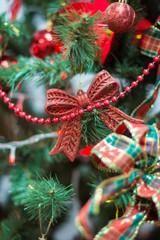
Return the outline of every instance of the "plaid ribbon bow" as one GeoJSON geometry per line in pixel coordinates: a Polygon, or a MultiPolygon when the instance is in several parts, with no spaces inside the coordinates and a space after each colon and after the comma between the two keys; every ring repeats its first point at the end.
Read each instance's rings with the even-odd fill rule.
{"type": "MultiPolygon", "coordinates": [[[[89,105],[93,106],[97,103],[103,103],[105,99],[109,99],[113,96],[118,92],[120,86],[119,82],[112,77],[107,71],[103,70],[104,71],[99,72],[92,82],[87,92],[83,92],[83,90],[79,89],[76,96],[71,95],[61,90],[57,89],[51,89],[47,91],[47,102],[45,106],[45,111],[49,114],[56,117],[60,117],[66,115],[68,120],[63,124],[59,138],[54,148],[51,150],[50,155],[55,155],[62,151],[66,154],[71,161],[73,161],[76,155],[79,146],[81,135],[81,127],[80,116],[76,116],[74,119],[68,118],[71,113],[78,113],[79,109],[85,108],[89,105]]],[[[108,128],[113,132],[117,126],[122,120],[126,119],[129,121],[136,123],[141,123],[144,121],[137,119],[133,118],[129,116],[112,105],[107,105],[109,106],[104,107],[103,112],[98,114],[100,118],[108,128]]]]}
{"type": "Polygon", "coordinates": [[[160,226],[160,142],[159,144],[160,132],[153,126],[129,123],[125,119],[118,127],[115,133],[110,134],[106,139],[104,139],[93,148],[91,152],[91,155],[95,164],[102,169],[111,169],[121,174],[119,175],[105,180],[99,184],[93,196],[88,201],[81,210],[76,220],[79,229],[87,239],[104,240],[108,239],[113,240],[123,239],[124,240],[134,239],[142,223],[149,220],[160,226]],[[101,204],[102,204],[120,194],[129,191],[133,191],[130,201],[124,215],[117,219],[111,221],[94,236],[90,229],[89,220],[90,220],[89,216],[99,214],[101,204]]]}

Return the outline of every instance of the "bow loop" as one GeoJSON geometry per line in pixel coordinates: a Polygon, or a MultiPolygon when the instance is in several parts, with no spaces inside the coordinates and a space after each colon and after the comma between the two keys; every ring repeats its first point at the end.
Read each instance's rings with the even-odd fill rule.
{"type": "Polygon", "coordinates": [[[126,121],[125,119],[122,124],[117,127],[116,132],[116,133],[121,134],[122,134],[131,138],[134,140],[136,144],[140,145],[141,148],[146,152],[147,158],[147,166],[150,167],[154,164],[156,164],[158,160],[160,148],[159,135],[157,128],[156,128],[153,126],[145,125],[141,125],[126,121]]]}
{"type": "Polygon", "coordinates": [[[120,86],[119,82],[112,77],[106,70],[102,70],[104,71],[99,72],[94,79],[91,84],[87,92],[87,94],[89,98],[94,104],[97,102],[102,102],[105,100],[110,98],[115,95],[118,91],[120,87],[120,86]]]}
{"type": "Polygon", "coordinates": [[[68,114],[76,110],[79,106],[77,99],[77,98],[71,95],[64,92],[64,91],[56,89],[51,89],[47,91],[47,102],[45,106],[45,111],[49,114],[53,116],[54,116],[58,117],[63,115],[68,114]]]}

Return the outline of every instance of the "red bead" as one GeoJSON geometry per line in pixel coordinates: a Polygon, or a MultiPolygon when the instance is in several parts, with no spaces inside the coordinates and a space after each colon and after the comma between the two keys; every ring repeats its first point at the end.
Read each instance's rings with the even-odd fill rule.
{"type": "Polygon", "coordinates": [[[61,117],[61,120],[65,122],[67,120],[67,116],[65,115],[61,117]]]}
{"type": "Polygon", "coordinates": [[[155,67],[154,63],[149,63],[148,66],[149,69],[153,69],[155,67]]]}
{"type": "Polygon", "coordinates": [[[155,56],[153,59],[154,62],[157,63],[160,61],[160,57],[159,56],[155,56]]]}
{"type": "Polygon", "coordinates": [[[9,103],[9,109],[14,109],[15,108],[15,104],[13,103],[9,103]]]}
{"type": "Polygon", "coordinates": [[[99,102],[98,101],[95,105],[95,107],[99,109],[100,107],[101,109],[101,103],[99,102]]]}
{"type": "Polygon", "coordinates": [[[148,69],[144,69],[143,72],[144,75],[149,75],[149,70],[148,69]]]}
{"type": "Polygon", "coordinates": [[[0,86],[0,91],[2,91],[2,86],[0,86]]]}
{"type": "Polygon", "coordinates": [[[125,89],[125,90],[127,93],[131,92],[131,87],[127,86],[125,89]]]}
{"type": "Polygon", "coordinates": [[[9,104],[11,100],[9,97],[5,97],[4,99],[4,103],[9,104]]]}
{"type": "Polygon", "coordinates": [[[26,118],[27,121],[31,121],[32,117],[31,115],[27,115],[26,118]]]}
{"type": "Polygon", "coordinates": [[[38,119],[39,118],[35,117],[33,119],[32,117],[32,121],[34,124],[38,123],[38,119]]]}
{"type": "Polygon", "coordinates": [[[58,117],[54,117],[53,120],[54,123],[59,123],[59,118],[58,117]]]}
{"type": "Polygon", "coordinates": [[[140,74],[137,78],[137,79],[139,82],[143,81],[144,77],[141,75],[140,74]]]}
{"type": "Polygon", "coordinates": [[[160,51],[159,49],[158,54],[160,57],[160,51]]]}
{"type": "Polygon", "coordinates": [[[84,109],[79,109],[78,113],[79,115],[83,115],[84,113],[84,109]]]}
{"type": "Polygon", "coordinates": [[[111,100],[112,100],[113,103],[116,103],[118,101],[118,97],[114,96],[113,96],[111,100]]]}
{"type": "Polygon", "coordinates": [[[104,106],[105,104],[106,106],[110,104],[110,101],[109,100],[105,100],[104,102],[104,106]]]}
{"type": "Polygon", "coordinates": [[[22,118],[26,117],[26,113],[24,112],[20,112],[20,117],[22,118]]]}
{"type": "Polygon", "coordinates": [[[133,88],[134,86],[134,88],[138,86],[138,82],[137,81],[133,81],[131,84],[133,88]]]}
{"type": "Polygon", "coordinates": [[[77,116],[76,115],[75,113],[71,113],[70,116],[71,119],[73,119],[77,116]]]}
{"type": "Polygon", "coordinates": [[[7,94],[5,92],[1,92],[0,96],[1,98],[5,98],[7,94]]]}
{"type": "Polygon", "coordinates": [[[20,108],[16,108],[14,109],[15,113],[15,114],[19,114],[21,111],[21,109],[20,108]]]}
{"type": "Polygon", "coordinates": [[[87,111],[89,111],[89,112],[93,110],[93,107],[90,105],[87,106],[87,111]]]}
{"type": "Polygon", "coordinates": [[[122,98],[126,95],[125,94],[124,92],[119,92],[119,97],[122,98]]]}
{"type": "Polygon", "coordinates": [[[38,121],[41,125],[45,124],[45,119],[43,118],[39,119],[38,121]]]}
{"type": "Polygon", "coordinates": [[[48,118],[44,121],[48,124],[52,124],[52,119],[50,118],[48,118]]]}

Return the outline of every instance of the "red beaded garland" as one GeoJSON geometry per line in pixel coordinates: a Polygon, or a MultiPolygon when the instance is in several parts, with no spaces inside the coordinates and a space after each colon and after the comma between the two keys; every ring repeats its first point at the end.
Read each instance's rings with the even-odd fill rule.
{"type": "Polygon", "coordinates": [[[153,59],[154,64],[155,63],[158,63],[160,61],[160,57],[159,56],[155,56],[153,59]]]}
{"type": "Polygon", "coordinates": [[[32,117],[32,121],[34,124],[38,123],[38,119],[39,118],[35,117],[33,119],[32,117]]]}
{"type": "Polygon", "coordinates": [[[70,115],[70,118],[73,119],[77,116],[76,115],[73,111],[70,115]]]}
{"type": "Polygon", "coordinates": [[[87,106],[87,111],[89,111],[89,112],[93,110],[93,107],[90,105],[87,106]]]}
{"type": "Polygon", "coordinates": [[[53,120],[54,123],[58,123],[59,122],[59,118],[58,117],[54,117],[53,120]]]}
{"type": "Polygon", "coordinates": [[[52,124],[52,119],[50,118],[48,118],[44,121],[48,124],[52,124]]]}
{"type": "Polygon", "coordinates": [[[147,69],[145,69],[144,68],[143,73],[145,76],[148,75],[149,75],[149,70],[147,69]]]}
{"type": "Polygon", "coordinates": [[[155,67],[154,63],[149,63],[148,66],[149,69],[153,69],[155,67]]]}
{"type": "Polygon", "coordinates": [[[11,109],[11,110],[15,108],[15,104],[13,103],[9,103],[9,109],[11,109]]]}
{"type": "Polygon", "coordinates": [[[95,105],[95,107],[99,109],[100,107],[101,109],[101,103],[99,102],[98,101],[95,105]]]}
{"type": "Polygon", "coordinates": [[[82,109],[81,108],[78,112],[79,115],[83,115],[84,114],[84,110],[82,109]]]}
{"type": "Polygon", "coordinates": [[[136,87],[138,86],[138,82],[137,81],[133,81],[131,84],[131,86],[135,88],[136,87]]]}
{"type": "Polygon", "coordinates": [[[126,88],[125,86],[125,90],[127,93],[131,92],[131,87],[127,86],[126,88]]]}
{"type": "Polygon", "coordinates": [[[65,122],[67,120],[67,116],[65,115],[61,117],[61,120],[65,122]]]}
{"type": "Polygon", "coordinates": [[[124,92],[119,92],[119,97],[122,98],[126,95],[125,94],[124,92]]]}
{"type": "Polygon", "coordinates": [[[27,115],[26,118],[27,121],[31,121],[32,117],[31,115],[27,115]]]}
{"type": "Polygon", "coordinates": [[[41,125],[45,124],[45,119],[43,118],[39,119],[38,121],[41,125]]]}
{"type": "Polygon", "coordinates": [[[113,103],[116,103],[118,101],[118,97],[114,96],[113,96],[111,100],[112,100],[113,103]]]}
{"type": "Polygon", "coordinates": [[[106,106],[110,104],[110,100],[105,100],[104,103],[105,107],[106,106]]]}
{"type": "Polygon", "coordinates": [[[24,112],[20,112],[20,117],[22,118],[26,117],[26,113],[24,112]]]}
{"type": "Polygon", "coordinates": [[[9,104],[11,100],[9,97],[5,97],[4,99],[4,103],[9,104]]]}
{"type": "MultiPolygon", "coordinates": [[[[6,92],[2,91],[2,87],[0,85],[0,98],[3,98],[5,103],[8,104],[9,109],[14,110],[16,116],[20,116],[22,118],[26,118],[27,121],[31,121],[31,119],[33,123],[38,123],[43,124],[47,123],[48,124],[52,124],[52,120],[55,123],[57,123],[61,120],[57,117],[54,117],[53,120],[51,118],[47,118],[46,120],[43,118],[39,119],[36,117],[32,118],[32,116],[31,115],[27,115],[24,111],[23,113],[20,108],[14,106],[16,105],[10,101],[12,100],[8,97],[7,96],[6,92]]],[[[159,51],[157,56],[155,58],[154,56],[153,62],[148,64],[148,69],[144,69],[143,72],[143,74],[138,76],[137,79],[137,81],[133,81],[131,84],[131,86],[127,86],[125,89],[125,92],[123,92],[119,92],[119,96],[117,97],[118,96],[113,96],[111,100],[114,103],[118,101],[118,98],[118,97],[120,98],[124,97],[126,92],[130,92],[132,87],[137,87],[139,82],[143,81],[145,76],[149,74],[149,69],[153,69],[155,67],[155,63],[158,63],[160,60],[160,51],[159,51]]],[[[102,104],[99,102],[98,102],[94,105],[96,106],[88,105],[86,109],[88,111],[92,111],[94,107],[96,108],[100,108],[104,105],[106,106],[110,104],[110,100],[106,99],[102,104]]],[[[66,115],[62,116],[61,119],[62,121],[66,121],[70,116],[71,120],[75,118],[77,114],[82,115],[84,114],[85,110],[83,109],[79,109],[78,113],[72,113],[68,116],[66,115]]]]}
{"type": "Polygon", "coordinates": [[[143,75],[139,75],[137,78],[137,79],[139,82],[143,81],[144,78],[143,75]]]}
{"type": "Polygon", "coordinates": [[[1,92],[0,95],[1,93],[1,98],[5,98],[7,94],[5,92],[1,92]]]}

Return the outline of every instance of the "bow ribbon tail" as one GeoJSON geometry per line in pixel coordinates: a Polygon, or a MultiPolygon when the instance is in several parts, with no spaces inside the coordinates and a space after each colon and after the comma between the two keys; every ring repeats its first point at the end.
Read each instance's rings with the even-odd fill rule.
{"type": "Polygon", "coordinates": [[[139,213],[138,206],[135,204],[133,208],[129,213],[124,215],[120,218],[116,220],[111,220],[108,225],[101,229],[97,234],[94,239],[97,240],[103,240],[110,239],[114,240],[125,239],[125,240],[134,239],[140,227],[144,222],[147,217],[146,212],[144,211],[139,213]]]}
{"type": "Polygon", "coordinates": [[[111,105],[109,105],[105,111],[103,113],[99,114],[100,119],[101,119],[108,128],[112,131],[116,130],[115,129],[121,121],[125,119],[129,121],[130,122],[140,124],[144,123],[143,122],[142,120],[133,118],[129,116],[117,108],[111,105]]]}
{"type": "MultiPolygon", "coordinates": [[[[124,193],[124,188],[126,192],[127,191],[132,188],[132,187],[137,181],[137,180],[142,173],[142,172],[138,170],[134,170],[128,175],[121,175],[107,179],[100,183],[96,189],[95,193],[94,194],[81,209],[79,214],[76,219],[76,223],[80,231],[85,237],[88,240],[92,240],[93,238],[93,234],[90,227],[91,226],[90,217],[92,215],[98,215],[100,211],[100,206],[106,202],[108,200],[119,194],[124,193]]],[[[116,227],[113,232],[112,233],[112,234],[116,234],[116,227]]],[[[120,238],[116,238],[113,240],[117,240],[120,238]]],[[[104,238],[107,239],[113,239],[111,238],[104,238]]]]}
{"type": "Polygon", "coordinates": [[[147,198],[152,199],[152,200],[155,204],[155,206],[157,210],[158,216],[159,221],[160,219],[160,204],[159,206],[160,198],[160,177],[158,177],[150,175],[144,175],[138,182],[137,195],[143,198],[147,198]]]}
{"type": "Polygon", "coordinates": [[[69,119],[68,121],[64,123],[61,130],[60,135],[56,144],[49,154],[51,155],[55,155],[62,151],[64,152],[71,161],[74,161],[79,145],[81,136],[81,122],[75,119],[69,119]]]}

